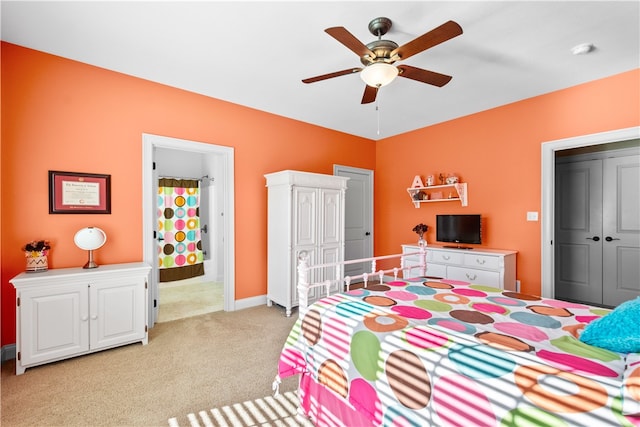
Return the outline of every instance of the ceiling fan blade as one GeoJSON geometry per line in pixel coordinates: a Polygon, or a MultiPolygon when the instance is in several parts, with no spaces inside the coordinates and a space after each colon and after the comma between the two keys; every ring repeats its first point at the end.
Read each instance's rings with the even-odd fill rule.
{"type": "Polygon", "coordinates": [[[392,57],[396,54],[403,60],[455,37],[463,33],[463,31],[459,24],[450,20],[438,27],[407,43],[393,50],[390,55],[392,57]]]}
{"type": "Polygon", "coordinates": [[[452,76],[447,75],[427,70],[406,65],[400,65],[397,67],[399,70],[399,76],[440,87],[446,85],[452,78],[452,76]]]}
{"type": "Polygon", "coordinates": [[[378,90],[378,88],[367,85],[366,84],[361,104],[365,104],[374,102],[376,98],[378,90]]]}
{"type": "Polygon", "coordinates": [[[354,36],[347,30],[343,27],[332,27],[327,29],[324,31],[341,43],[356,54],[361,57],[367,55],[369,55],[372,59],[375,58],[375,54],[371,50],[354,36]]]}
{"type": "Polygon", "coordinates": [[[301,80],[304,83],[311,83],[332,78],[337,77],[344,75],[356,73],[362,70],[360,68],[352,68],[344,70],[335,72],[317,76],[301,80]]]}

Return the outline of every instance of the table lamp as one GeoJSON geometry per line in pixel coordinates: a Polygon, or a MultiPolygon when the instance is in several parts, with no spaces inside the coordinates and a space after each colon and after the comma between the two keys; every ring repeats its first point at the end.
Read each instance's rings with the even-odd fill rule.
{"type": "Polygon", "coordinates": [[[98,266],[93,259],[93,251],[103,246],[106,241],[106,234],[100,228],[94,227],[87,227],[80,230],[75,234],[74,239],[75,244],[81,249],[88,250],[88,262],[82,267],[86,269],[97,268],[98,266]]]}

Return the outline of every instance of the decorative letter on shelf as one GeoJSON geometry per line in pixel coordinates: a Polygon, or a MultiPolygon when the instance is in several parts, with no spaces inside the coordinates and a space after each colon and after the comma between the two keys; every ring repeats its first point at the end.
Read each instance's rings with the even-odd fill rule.
{"type": "Polygon", "coordinates": [[[411,188],[420,188],[424,187],[424,185],[419,175],[416,175],[411,186],[411,188]]]}

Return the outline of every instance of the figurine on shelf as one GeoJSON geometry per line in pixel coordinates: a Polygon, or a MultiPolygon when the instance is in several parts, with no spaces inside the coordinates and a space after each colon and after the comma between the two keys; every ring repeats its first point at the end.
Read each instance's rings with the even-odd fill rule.
{"type": "Polygon", "coordinates": [[[430,175],[427,177],[426,184],[428,186],[433,186],[435,180],[434,175],[430,175]]]}
{"type": "Polygon", "coordinates": [[[440,172],[439,177],[440,185],[444,185],[445,183],[445,178],[443,174],[441,173],[440,172]]]}
{"type": "Polygon", "coordinates": [[[458,183],[459,178],[457,176],[453,175],[449,175],[446,179],[446,183],[449,184],[454,184],[458,183]]]}

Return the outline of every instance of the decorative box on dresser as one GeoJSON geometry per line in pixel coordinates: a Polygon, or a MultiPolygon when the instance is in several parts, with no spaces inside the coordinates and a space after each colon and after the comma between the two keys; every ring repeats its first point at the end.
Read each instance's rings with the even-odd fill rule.
{"type": "MultiPolygon", "coordinates": [[[[268,192],[268,282],[267,305],[275,303],[285,307],[287,316],[291,315],[292,307],[298,306],[297,277],[298,260],[301,254],[306,255],[310,264],[318,264],[338,262],[344,260],[344,234],[345,196],[348,178],[338,176],[296,171],[286,170],[265,175],[268,192]]],[[[332,275],[324,277],[334,277],[335,272],[328,268],[324,271],[314,272],[315,276],[310,278],[312,282],[324,279],[318,275],[332,275]]],[[[308,299],[313,300],[317,295],[313,290],[308,299]]]]}
{"type": "MultiPolygon", "coordinates": [[[[429,245],[425,248],[427,252],[426,259],[426,275],[446,278],[453,280],[458,280],[496,287],[507,290],[516,291],[516,257],[517,251],[480,248],[466,249],[450,248],[439,245],[429,245]]],[[[418,245],[402,245],[403,253],[410,253],[419,251],[418,245]]],[[[418,265],[418,259],[407,258],[406,265],[418,265]]],[[[415,277],[419,274],[417,267],[404,277],[415,277]]]]}
{"type": "Polygon", "coordinates": [[[103,265],[94,269],[73,268],[53,269],[36,273],[22,273],[10,280],[16,290],[16,375],[23,374],[26,368],[136,342],[147,344],[148,277],[151,267],[144,263],[127,263],[123,264],[103,265]]]}

